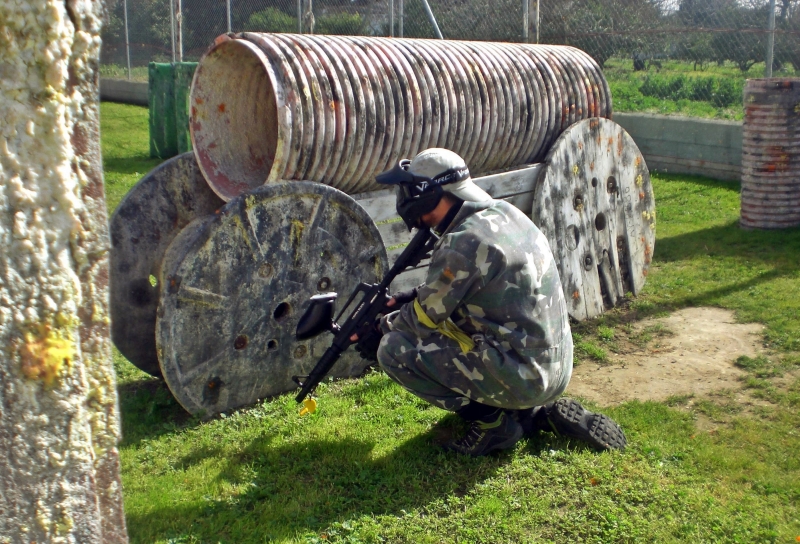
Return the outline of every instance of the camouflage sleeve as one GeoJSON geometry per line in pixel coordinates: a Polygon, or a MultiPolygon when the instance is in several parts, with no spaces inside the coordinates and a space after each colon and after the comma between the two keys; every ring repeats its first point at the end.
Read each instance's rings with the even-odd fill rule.
{"type": "MultiPolygon", "coordinates": [[[[446,320],[464,300],[468,298],[483,286],[484,278],[480,267],[461,253],[447,247],[440,247],[433,255],[424,284],[419,287],[418,298],[420,305],[425,313],[434,323],[438,324],[446,320]]],[[[389,329],[407,332],[421,338],[427,338],[434,330],[421,323],[417,317],[413,302],[405,305],[388,320],[389,329]]]]}

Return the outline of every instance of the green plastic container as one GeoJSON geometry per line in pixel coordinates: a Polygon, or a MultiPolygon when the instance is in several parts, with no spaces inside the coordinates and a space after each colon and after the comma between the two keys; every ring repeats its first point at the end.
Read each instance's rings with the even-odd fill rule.
{"type": "Polygon", "coordinates": [[[149,112],[150,156],[154,158],[169,158],[192,149],[189,128],[189,102],[191,83],[197,63],[158,63],[150,62],[149,67],[149,112]]]}

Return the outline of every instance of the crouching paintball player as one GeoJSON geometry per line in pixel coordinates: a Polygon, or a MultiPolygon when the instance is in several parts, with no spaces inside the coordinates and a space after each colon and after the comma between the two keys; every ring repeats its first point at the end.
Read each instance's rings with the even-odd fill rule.
{"type": "Polygon", "coordinates": [[[565,300],[556,265],[546,238],[527,216],[506,201],[493,199],[472,181],[465,160],[450,150],[434,148],[419,153],[412,161],[405,160],[377,177],[379,183],[395,186],[397,195],[396,210],[409,228],[431,227],[440,237],[434,246],[425,282],[414,290],[397,294],[386,304],[392,311],[379,320],[373,332],[351,337],[363,357],[376,361],[391,378],[413,394],[470,422],[467,435],[445,445],[446,449],[476,457],[512,447],[523,437],[543,430],[578,439],[602,449],[623,449],[627,441],[621,428],[609,417],[588,411],[575,400],[560,397],[570,381],[573,363],[573,346],[565,300]]]}

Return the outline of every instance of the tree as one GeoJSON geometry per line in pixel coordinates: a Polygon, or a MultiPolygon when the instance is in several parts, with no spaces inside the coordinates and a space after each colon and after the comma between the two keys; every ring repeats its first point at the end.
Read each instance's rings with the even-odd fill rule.
{"type": "Polygon", "coordinates": [[[586,51],[602,66],[611,57],[617,55],[631,57],[636,53],[645,52],[648,57],[662,53],[664,48],[662,35],[656,32],[662,25],[666,2],[661,0],[572,0],[567,2],[548,3],[543,6],[541,27],[543,42],[572,45],[586,51]]]}
{"type": "Polygon", "coordinates": [[[4,74],[0,81],[0,116],[3,120],[0,153],[0,241],[4,250],[0,259],[0,459],[0,542],[35,542],[126,543],[117,445],[120,431],[114,371],[111,362],[107,296],[109,247],[99,140],[98,67],[103,1],[30,0],[0,3],[0,63],[4,74]]]}

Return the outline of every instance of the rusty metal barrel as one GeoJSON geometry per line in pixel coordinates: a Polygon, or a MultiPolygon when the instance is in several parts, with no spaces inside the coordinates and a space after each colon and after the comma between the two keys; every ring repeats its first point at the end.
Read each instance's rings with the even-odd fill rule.
{"type": "Polygon", "coordinates": [[[745,116],[743,126],[741,199],[741,213],[740,224],[743,228],[760,229],[786,228],[800,225],[800,78],[748,79],[744,89],[745,116]]]}
{"type": "Polygon", "coordinates": [[[464,157],[473,174],[541,161],[560,134],[575,122],[594,117],[611,117],[611,93],[601,70],[589,55],[573,47],[501,43],[339,36],[245,33],[221,37],[199,62],[191,89],[191,136],[199,167],[214,191],[226,201],[263,184],[279,180],[308,180],[323,183],[352,194],[376,189],[374,175],[428,147],[447,147],[464,157]]]}

